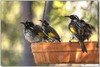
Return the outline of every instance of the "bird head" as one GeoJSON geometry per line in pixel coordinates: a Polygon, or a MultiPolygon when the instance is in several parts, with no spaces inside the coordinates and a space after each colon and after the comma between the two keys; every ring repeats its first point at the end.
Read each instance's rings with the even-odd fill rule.
{"type": "Polygon", "coordinates": [[[34,27],[34,24],[31,22],[27,21],[25,22],[21,22],[21,24],[23,24],[25,28],[30,28],[34,27]]]}
{"type": "Polygon", "coordinates": [[[50,24],[45,20],[38,20],[41,21],[43,26],[48,26],[50,24]]]}
{"type": "Polygon", "coordinates": [[[79,20],[79,17],[76,15],[72,15],[68,16],[64,16],[70,18],[72,20],[79,20]]]}

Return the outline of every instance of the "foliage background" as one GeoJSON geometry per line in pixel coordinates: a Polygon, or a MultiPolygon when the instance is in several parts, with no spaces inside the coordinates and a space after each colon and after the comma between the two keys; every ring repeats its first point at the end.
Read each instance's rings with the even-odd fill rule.
{"type": "MultiPolygon", "coordinates": [[[[22,65],[20,64],[22,61],[23,54],[24,48],[24,43],[23,38],[24,38],[22,30],[22,27],[20,23],[21,21],[21,10],[22,6],[21,1],[2,1],[1,4],[2,11],[1,12],[1,26],[2,38],[1,45],[2,43],[1,50],[1,64],[5,66],[9,66],[12,65],[10,66],[22,65]]],[[[88,23],[94,26],[95,26],[96,30],[96,33],[95,31],[90,39],[90,40],[94,41],[98,41],[98,27],[99,23],[98,16],[99,16],[98,11],[99,8],[98,1],[53,1],[52,9],[51,10],[49,15],[48,13],[49,20],[50,20],[49,22],[52,27],[56,29],[56,30],[60,36],[62,40],[62,42],[68,42],[71,37],[71,33],[70,35],[68,28],[67,27],[70,21],[70,20],[64,17],[65,15],[69,15],[74,14],[79,16],[81,20],[82,19],[83,19],[88,23]]],[[[33,1],[32,4],[32,11],[34,15],[33,20],[34,23],[37,24],[41,25],[41,24],[38,20],[42,18],[43,11],[44,7],[44,1],[33,1]]],[[[77,40],[72,40],[75,41],[77,40]]]]}

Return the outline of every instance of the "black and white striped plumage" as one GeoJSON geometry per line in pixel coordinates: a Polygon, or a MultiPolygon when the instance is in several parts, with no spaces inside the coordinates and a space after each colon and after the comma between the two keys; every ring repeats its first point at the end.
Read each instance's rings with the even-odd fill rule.
{"type": "MultiPolygon", "coordinates": [[[[84,40],[89,39],[94,29],[95,31],[95,29],[92,25],[88,24],[83,20],[81,20],[77,17],[79,16],[73,15],[69,15],[71,16],[64,16],[67,17],[71,19],[71,21],[68,27],[69,29],[72,33],[78,40],[80,44],[80,46],[83,52],[87,52],[87,50],[84,44],[84,40]]],[[[74,38],[74,37],[73,36],[73,38],[74,38]]]]}

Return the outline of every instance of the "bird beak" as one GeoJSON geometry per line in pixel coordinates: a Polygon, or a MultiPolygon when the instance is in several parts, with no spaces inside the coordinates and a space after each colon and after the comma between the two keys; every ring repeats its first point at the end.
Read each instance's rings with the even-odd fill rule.
{"type": "Polygon", "coordinates": [[[69,18],[71,16],[65,16],[63,17],[68,17],[69,18]]]}
{"type": "Polygon", "coordinates": [[[38,20],[41,22],[43,22],[43,20],[38,20]]]}
{"type": "Polygon", "coordinates": [[[23,22],[21,22],[21,24],[26,24],[23,22]]]}

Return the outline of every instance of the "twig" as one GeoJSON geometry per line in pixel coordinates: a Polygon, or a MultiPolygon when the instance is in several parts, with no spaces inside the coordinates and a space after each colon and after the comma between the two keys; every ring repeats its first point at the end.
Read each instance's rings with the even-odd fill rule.
{"type": "Polygon", "coordinates": [[[45,20],[44,17],[45,19],[45,15],[46,9],[47,1],[45,1],[44,9],[43,14],[43,16],[42,20],[45,20]]]}

